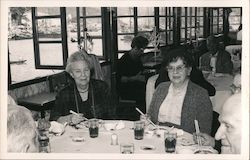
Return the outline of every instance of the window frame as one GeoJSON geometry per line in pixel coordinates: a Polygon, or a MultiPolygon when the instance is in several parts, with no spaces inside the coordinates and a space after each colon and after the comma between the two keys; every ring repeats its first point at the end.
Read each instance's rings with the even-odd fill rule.
{"type": "Polygon", "coordinates": [[[64,7],[60,7],[60,15],[54,15],[38,16],[37,13],[37,7],[33,7],[31,8],[32,16],[32,23],[33,37],[34,53],[35,65],[35,69],[63,69],[66,67],[66,63],[68,56],[68,52],[67,35],[66,12],[66,8],[64,7]],[[61,24],[61,41],[59,40],[51,40],[53,41],[45,40],[39,41],[38,32],[38,25],[37,21],[43,19],[51,19],[51,18],[55,19],[56,18],[60,18],[61,24]],[[63,60],[63,64],[61,65],[42,65],[40,61],[40,53],[41,55],[39,48],[41,47],[38,45],[43,44],[56,44],[54,43],[61,44],[62,46],[63,60]]]}

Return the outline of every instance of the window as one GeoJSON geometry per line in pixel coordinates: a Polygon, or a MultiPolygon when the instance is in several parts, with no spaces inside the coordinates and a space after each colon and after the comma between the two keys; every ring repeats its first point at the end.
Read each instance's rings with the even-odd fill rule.
{"type": "Polygon", "coordinates": [[[231,8],[231,12],[229,16],[229,31],[237,31],[238,29],[238,28],[242,22],[242,18],[241,20],[242,14],[242,9],[240,8],[231,8]]]}
{"type": "MultiPolygon", "coordinates": [[[[117,10],[117,22],[118,49],[118,53],[121,53],[131,48],[130,45],[133,38],[138,35],[142,35],[149,39],[151,35],[153,30],[157,30],[155,31],[160,34],[160,45],[172,44],[173,40],[173,8],[163,7],[118,7],[117,10]]],[[[153,48],[152,44],[149,44],[149,48],[153,48]]]]}
{"type": "Polygon", "coordinates": [[[66,13],[64,7],[41,7],[37,8],[32,8],[32,17],[33,29],[34,35],[33,35],[35,54],[35,64],[36,68],[41,69],[51,68],[56,69],[61,69],[65,68],[68,52],[67,47],[67,43],[66,20],[66,13]]]}
{"type": "Polygon", "coordinates": [[[198,7],[182,7],[181,10],[181,42],[186,42],[199,38],[199,37],[203,37],[203,29],[204,23],[203,19],[204,15],[203,8],[198,7]]]}
{"type": "Polygon", "coordinates": [[[210,11],[210,33],[215,34],[222,34],[223,32],[223,8],[211,8],[210,11]]]}
{"type": "Polygon", "coordinates": [[[10,83],[12,84],[36,78],[55,73],[60,72],[55,70],[50,69],[44,70],[40,69],[36,69],[35,65],[34,56],[33,36],[32,27],[32,17],[31,10],[33,10],[29,7],[10,7],[8,13],[9,17],[8,22],[8,37],[9,59],[9,77],[11,77],[10,83]]]}
{"type": "MultiPolygon", "coordinates": [[[[103,58],[104,56],[104,46],[103,27],[103,19],[102,17],[104,9],[103,7],[95,8],[97,7],[80,7],[82,8],[77,8],[77,15],[78,44],[90,53],[92,53],[98,56],[103,58]]],[[[104,23],[108,23],[110,22],[106,22],[104,23]]]]}

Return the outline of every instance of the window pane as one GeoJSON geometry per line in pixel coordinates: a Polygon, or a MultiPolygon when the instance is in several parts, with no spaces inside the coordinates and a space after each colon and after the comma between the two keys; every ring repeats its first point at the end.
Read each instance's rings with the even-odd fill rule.
{"type": "Polygon", "coordinates": [[[181,10],[181,16],[185,16],[185,13],[186,7],[182,7],[181,10]]]}
{"type": "Polygon", "coordinates": [[[169,21],[169,17],[168,20],[167,30],[172,30],[173,28],[173,17],[171,17],[169,21]]]}
{"type": "Polygon", "coordinates": [[[173,42],[173,33],[174,32],[170,31],[168,33],[168,44],[172,44],[173,42]]]}
{"type": "Polygon", "coordinates": [[[151,31],[155,25],[154,22],[154,18],[153,17],[151,18],[138,18],[138,31],[151,31]]]}
{"type": "Polygon", "coordinates": [[[213,16],[218,16],[218,10],[217,9],[213,9],[213,16]]]}
{"type": "Polygon", "coordinates": [[[213,32],[214,34],[218,33],[217,30],[217,26],[213,26],[213,32]]]}
{"type": "Polygon", "coordinates": [[[86,26],[88,30],[87,30],[89,35],[92,36],[101,36],[102,34],[102,25],[101,18],[87,18],[86,21],[86,25],[88,26],[86,26]]]}
{"type": "Polygon", "coordinates": [[[196,36],[199,37],[203,37],[203,28],[199,28],[199,30],[196,36]]]}
{"type": "Polygon", "coordinates": [[[219,33],[222,33],[223,31],[223,25],[220,25],[219,28],[219,33]]]}
{"type": "Polygon", "coordinates": [[[39,19],[38,21],[37,19],[38,25],[38,39],[41,40],[61,40],[61,23],[60,19],[39,19]]]}
{"type": "Polygon", "coordinates": [[[95,7],[87,7],[85,8],[86,10],[86,15],[82,12],[85,10],[82,8],[80,8],[80,15],[87,16],[100,16],[101,14],[101,8],[97,7],[99,8],[95,7]]]}
{"type": "Polygon", "coordinates": [[[213,17],[213,24],[218,24],[218,22],[217,17],[213,17]]]}
{"type": "Polygon", "coordinates": [[[185,17],[181,17],[181,27],[184,28],[185,26],[185,17]]]}
{"type": "Polygon", "coordinates": [[[197,16],[203,16],[203,8],[199,8],[198,6],[197,11],[197,16]]]}
{"type": "Polygon", "coordinates": [[[62,70],[55,70],[53,71],[51,70],[35,69],[34,58],[34,52],[32,35],[31,14],[31,8],[29,7],[11,7],[10,10],[10,15],[14,13],[14,12],[18,12],[20,11],[24,12],[24,17],[19,20],[12,16],[9,19],[8,41],[8,46],[10,54],[10,70],[11,74],[12,84],[40,77],[55,73],[60,71],[62,70]]]}
{"type": "Polygon", "coordinates": [[[161,46],[166,44],[166,32],[160,32],[160,44],[161,46]]]}
{"type": "Polygon", "coordinates": [[[134,32],[134,18],[132,17],[128,17],[130,18],[118,18],[118,33],[130,33],[134,32]]]}
{"type": "Polygon", "coordinates": [[[166,8],[164,7],[159,7],[159,15],[166,15],[166,8]]]}
{"type": "Polygon", "coordinates": [[[166,18],[164,17],[160,17],[159,20],[159,28],[162,30],[166,30],[166,18]]]}
{"type": "Polygon", "coordinates": [[[181,39],[184,39],[185,38],[185,34],[186,30],[185,29],[181,29],[181,39]]]}
{"type": "Polygon", "coordinates": [[[37,7],[37,16],[41,16],[54,15],[60,15],[60,8],[58,7],[59,8],[55,7],[37,7]]]}
{"type": "Polygon", "coordinates": [[[132,7],[118,7],[117,10],[117,14],[118,16],[133,15],[134,13],[134,8],[132,7]]]}
{"type": "Polygon", "coordinates": [[[199,26],[203,26],[203,17],[197,17],[197,21],[199,24],[199,26]]]}
{"type": "Polygon", "coordinates": [[[62,44],[54,44],[50,43],[52,44],[41,44],[39,45],[40,53],[40,59],[41,65],[51,65],[62,66],[63,64],[63,59],[62,54],[63,56],[62,49],[62,44]]]}
{"type": "Polygon", "coordinates": [[[67,17],[66,15],[67,19],[67,34],[68,50],[68,54],[70,54],[74,52],[78,51],[77,34],[77,27],[76,18],[73,17],[76,17],[76,7],[67,7],[66,9],[67,17]]]}
{"type": "Polygon", "coordinates": [[[88,52],[94,54],[98,56],[103,56],[103,50],[102,39],[93,39],[92,42],[93,40],[93,45],[92,52],[91,50],[88,52]]]}
{"type": "Polygon", "coordinates": [[[131,49],[131,43],[134,36],[132,35],[118,35],[118,50],[127,50],[131,49]]]}
{"type": "Polygon", "coordinates": [[[137,12],[138,10],[138,16],[150,16],[154,15],[154,8],[152,7],[142,7],[138,8],[137,12]]]}

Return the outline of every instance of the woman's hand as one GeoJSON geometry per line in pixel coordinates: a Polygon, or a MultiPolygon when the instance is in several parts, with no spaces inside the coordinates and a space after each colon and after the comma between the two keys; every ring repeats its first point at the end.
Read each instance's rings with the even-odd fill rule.
{"type": "MultiPolygon", "coordinates": [[[[198,135],[200,136],[202,145],[206,146],[210,146],[214,147],[215,145],[215,139],[209,135],[205,133],[199,133],[198,135]]],[[[193,138],[196,144],[197,142],[198,144],[197,140],[197,134],[195,133],[193,134],[193,138]]]]}
{"type": "Polygon", "coordinates": [[[65,124],[63,123],[67,122],[72,125],[74,125],[78,124],[86,119],[82,116],[84,115],[80,113],[77,114],[79,115],[70,114],[66,116],[61,116],[60,119],[59,117],[57,121],[62,124],[65,124]]]}
{"type": "Polygon", "coordinates": [[[74,124],[78,124],[86,119],[83,117],[83,114],[78,113],[78,115],[72,114],[71,117],[72,115],[71,119],[71,123],[74,124]]]}

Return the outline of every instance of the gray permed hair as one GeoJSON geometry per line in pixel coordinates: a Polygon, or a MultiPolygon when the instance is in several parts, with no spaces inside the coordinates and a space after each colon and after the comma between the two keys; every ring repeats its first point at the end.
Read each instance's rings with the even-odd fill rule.
{"type": "Polygon", "coordinates": [[[86,62],[87,65],[91,72],[92,72],[92,68],[89,62],[87,52],[83,50],[81,51],[77,51],[70,55],[70,56],[67,61],[66,70],[65,68],[66,72],[71,73],[71,65],[73,62],[82,61],[86,62]]]}

